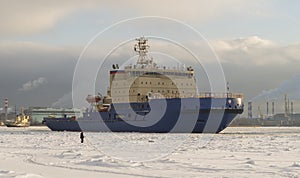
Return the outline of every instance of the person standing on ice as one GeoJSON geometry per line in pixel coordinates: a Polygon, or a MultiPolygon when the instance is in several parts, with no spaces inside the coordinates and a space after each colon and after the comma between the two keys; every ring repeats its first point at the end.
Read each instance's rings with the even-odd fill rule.
{"type": "Polygon", "coordinates": [[[85,142],[84,141],[84,136],[82,131],[80,134],[81,143],[85,142]]]}

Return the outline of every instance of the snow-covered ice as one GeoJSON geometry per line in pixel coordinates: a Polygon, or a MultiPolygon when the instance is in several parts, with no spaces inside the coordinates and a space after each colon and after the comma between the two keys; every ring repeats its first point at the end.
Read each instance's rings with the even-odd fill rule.
{"type": "Polygon", "coordinates": [[[85,133],[85,142],[81,144],[78,132],[53,132],[44,127],[14,128],[0,127],[0,177],[34,178],[47,177],[265,177],[300,177],[300,128],[294,127],[243,127],[229,127],[220,134],[156,134],[134,133],[85,133]]]}

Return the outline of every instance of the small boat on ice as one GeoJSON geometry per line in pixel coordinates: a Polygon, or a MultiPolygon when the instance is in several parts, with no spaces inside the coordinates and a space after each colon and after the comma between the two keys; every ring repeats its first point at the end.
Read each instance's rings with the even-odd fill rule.
{"type": "Polygon", "coordinates": [[[16,115],[16,117],[14,121],[6,121],[5,124],[7,127],[29,127],[30,125],[30,116],[24,114],[24,110],[23,107],[20,115],[16,115]]]}

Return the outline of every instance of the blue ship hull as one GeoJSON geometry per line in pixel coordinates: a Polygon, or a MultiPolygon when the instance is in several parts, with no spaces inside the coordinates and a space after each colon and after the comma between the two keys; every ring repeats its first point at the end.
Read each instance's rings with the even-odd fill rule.
{"type": "Polygon", "coordinates": [[[54,131],[80,131],[103,132],[136,132],[159,133],[165,133],[169,132],[180,133],[217,133],[226,128],[235,117],[243,112],[243,105],[235,98],[173,98],[171,99],[153,99],[148,102],[140,103],[116,103],[112,104],[110,110],[105,112],[91,111],[84,113],[82,118],[44,118],[44,121],[49,128],[54,131]]]}

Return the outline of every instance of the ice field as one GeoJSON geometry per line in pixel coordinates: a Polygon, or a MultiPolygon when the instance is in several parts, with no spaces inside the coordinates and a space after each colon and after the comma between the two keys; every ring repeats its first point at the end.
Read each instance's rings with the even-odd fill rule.
{"type": "Polygon", "coordinates": [[[267,128],[259,127],[229,127],[219,134],[155,134],[133,133],[85,133],[84,144],[80,144],[79,132],[53,132],[45,127],[13,128],[0,127],[0,177],[23,177],[27,178],[50,177],[161,177],[275,177],[300,177],[300,128],[294,127],[271,127],[267,128]]]}

